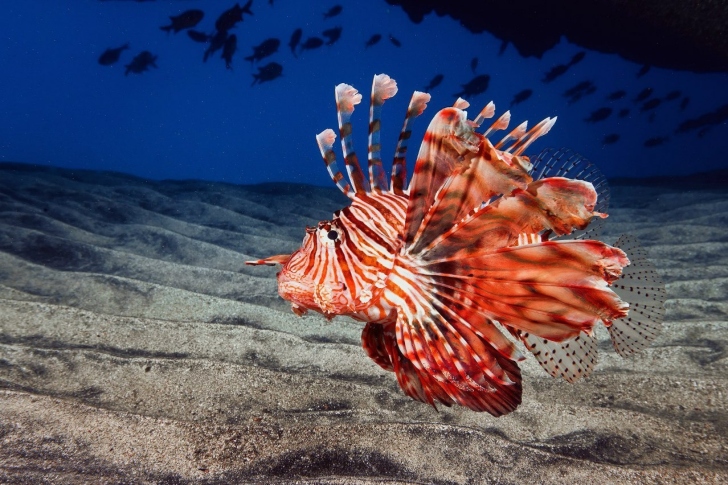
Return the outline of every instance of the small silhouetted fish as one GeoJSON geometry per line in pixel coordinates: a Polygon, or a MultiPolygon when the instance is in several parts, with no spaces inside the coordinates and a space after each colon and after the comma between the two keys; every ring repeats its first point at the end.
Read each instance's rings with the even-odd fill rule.
{"type": "Polygon", "coordinates": [[[690,101],[690,98],[687,96],[685,96],[682,100],[680,104],[680,110],[682,111],[686,110],[685,109],[688,105],[690,101]]]}
{"type": "Polygon", "coordinates": [[[254,80],[252,84],[253,85],[273,80],[281,76],[283,68],[279,63],[271,62],[259,68],[258,74],[253,74],[254,80]]]}
{"type": "Polygon", "coordinates": [[[190,38],[196,42],[205,43],[209,42],[211,36],[202,32],[194,30],[188,30],[187,33],[190,38]]]}
{"type": "Polygon", "coordinates": [[[336,5],[332,7],[331,7],[328,11],[324,13],[324,19],[326,19],[339,15],[342,11],[343,9],[341,5],[336,5]]]}
{"type": "Polygon", "coordinates": [[[318,37],[309,37],[301,46],[301,50],[306,50],[315,49],[321,47],[324,43],[322,39],[318,37]]]}
{"type": "Polygon", "coordinates": [[[211,55],[224,46],[228,36],[227,31],[217,31],[209,40],[209,45],[204,54],[203,58],[203,62],[206,62],[210,55],[211,55]]]}
{"type": "Polygon", "coordinates": [[[524,89],[515,95],[512,101],[510,106],[512,107],[516,105],[521,103],[530,98],[533,92],[531,89],[524,89]]]}
{"type": "Polygon", "coordinates": [[[258,61],[275,53],[278,49],[280,45],[280,40],[276,38],[269,38],[264,41],[260,44],[253,47],[254,52],[251,56],[245,57],[245,59],[254,62],[258,61]]]}
{"type": "Polygon", "coordinates": [[[326,43],[328,45],[332,45],[341,37],[342,27],[335,27],[322,31],[322,35],[328,39],[326,43]]]}
{"type": "Polygon", "coordinates": [[[556,65],[549,70],[544,76],[542,80],[543,83],[549,83],[561,76],[567,71],[569,66],[565,65],[556,65]]]}
{"type": "Polygon", "coordinates": [[[111,65],[115,63],[119,60],[121,52],[129,48],[129,44],[128,43],[116,48],[109,48],[104,51],[100,56],[98,60],[99,64],[104,65],[111,65]]]}
{"type": "Polygon", "coordinates": [[[630,109],[626,108],[624,108],[619,111],[618,116],[621,118],[623,118],[629,115],[630,113],[630,109]]]}
{"type": "Polygon", "coordinates": [[[303,33],[301,28],[297,28],[292,34],[288,44],[294,56],[298,56],[296,54],[296,49],[302,37],[302,33],[303,33]]]}
{"type": "Polygon", "coordinates": [[[371,47],[372,46],[376,44],[380,41],[382,36],[379,34],[374,34],[369,38],[365,44],[365,48],[371,47]]]}
{"type": "Polygon", "coordinates": [[[692,130],[703,130],[707,131],[710,127],[723,124],[728,121],[728,104],[724,104],[714,111],[701,115],[696,118],[686,120],[680,124],[676,130],[676,133],[685,133],[692,130]]]}
{"type": "Polygon", "coordinates": [[[644,89],[635,97],[634,102],[639,102],[643,101],[649,97],[652,93],[654,88],[648,87],[644,89]]]}
{"type": "Polygon", "coordinates": [[[640,112],[644,112],[648,111],[653,110],[658,107],[661,103],[661,99],[657,98],[654,98],[649,100],[644,103],[643,104],[640,109],[640,112]]]}
{"type": "Polygon", "coordinates": [[[486,91],[489,85],[490,76],[486,74],[478,75],[467,83],[462,85],[462,91],[453,95],[455,97],[465,97],[477,95],[482,93],[486,91]]]}
{"type": "Polygon", "coordinates": [[[470,64],[471,69],[474,74],[476,73],[476,69],[478,65],[478,59],[477,57],[473,57],[470,64]]]}
{"type": "Polygon", "coordinates": [[[141,53],[134,57],[131,63],[125,66],[126,68],[125,75],[128,75],[130,72],[138,74],[148,70],[149,66],[157,68],[156,61],[158,57],[147,51],[142,51],[141,53]]]}
{"type": "Polygon", "coordinates": [[[253,13],[250,9],[253,0],[249,0],[244,7],[240,7],[238,2],[232,7],[221,14],[216,21],[215,26],[218,32],[226,32],[235,26],[239,22],[243,20],[243,13],[247,13],[249,15],[253,15],[253,13]]]}
{"type": "Polygon", "coordinates": [[[507,40],[503,40],[501,43],[498,54],[500,56],[504,53],[509,43],[507,40]]]}
{"type": "Polygon", "coordinates": [[[646,140],[645,139],[644,146],[647,147],[655,147],[661,145],[662,145],[670,139],[667,137],[657,136],[659,137],[653,137],[646,140]]]}
{"type": "Polygon", "coordinates": [[[626,91],[622,90],[618,90],[609,94],[606,98],[611,101],[615,101],[621,99],[626,95],[626,91]]]}
{"type": "Polygon", "coordinates": [[[672,90],[674,91],[670,91],[665,97],[664,100],[667,101],[675,100],[681,96],[681,91],[677,90],[672,90]]]}
{"type": "Polygon", "coordinates": [[[437,75],[433,77],[426,87],[423,90],[423,92],[428,92],[436,87],[440,85],[444,78],[444,74],[437,74],[437,75]]]}
{"type": "Polygon", "coordinates": [[[397,47],[401,47],[401,42],[397,39],[391,34],[389,34],[389,39],[392,44],[397,47]]]}
{"type": "Polygon", "coordinates": [[[639,78],[645,75],[650,70],[651,66],[646,64],[641,67],[636,76],[638,78],[639,78]]]}
{"type": "Polygon", "coordinates": [[[590,122],[597,122],[602,121],[606,119],[611,115],[612,109],[608,107],[602,107],[592,112],[589,117],[583,121],[590,122]]]}
{"type": "Polygon", "coordinates": [[[574,66],[583,60],[586,54],[586,52],[584,51],[580,51],[572,57],[572,58],[568,64],[568,67],[574,66]]]}
{"type": "Polygon", "coordinates": [[[197,25],[201,21],[204,16],[204,11],[197,9],[190,9],[176,16],[170,16],[171,24],[167,26],[160,27],[161,30],[168,32],[173,31],[175,34],[182,30],[191,28],[197,25]]]}
{"type": "Polygon", "coordinates": [[[619,134],[614,133],[605,136],[602,141],[603,144],[606,145],[615,143],[619,140],[620,136],[619,134]]]}
{"type": "Polygon", "coordinates": [[[597,89],[593,82],[589,80],[585,80],[566,90],[563,94],[563,96],[569,98],[569,104],[572,104],[578,101],[583,97],[594,93],[597,89]]]}
{"type": "Polygon", "coordinates": [[[237,38],[235,34],[231,34],[226,39],[223,47],[223,51],[221,57],[225,60],[227,69],[232,69],[232,58],[237,48],[237,38]]]}

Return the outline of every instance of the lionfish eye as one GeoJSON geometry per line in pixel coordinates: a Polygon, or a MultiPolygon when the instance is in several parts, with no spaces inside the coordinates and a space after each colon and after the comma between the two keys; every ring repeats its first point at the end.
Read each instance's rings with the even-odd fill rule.
{"type": "Polygon", "coordinates": [[[327,233],[327,237],[331,240],[335,240],[338,238],[339,234],[336,230],[331,230],[327,233]]]}

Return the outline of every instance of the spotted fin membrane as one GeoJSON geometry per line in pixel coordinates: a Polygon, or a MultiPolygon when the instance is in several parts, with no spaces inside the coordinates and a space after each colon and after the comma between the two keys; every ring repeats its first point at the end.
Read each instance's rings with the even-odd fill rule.
{"type": "MultiPolygon", "coordinates": [[[[621,277],[610,286],[624,302],[629,303],[630,309],[627,316],[613,321],[608,329],[615,350],[621,356],[626,357],[649,346],[659,334],[665,311],[666,292],[661,278],[634,236],[622,235],[613,246],[625,251],[631,264],[624,268],[621,277]]],[[[571,383],[592,373],[597,361],[597,342],[595,336],[582,332],[575,338],[559,342],[544,339],[519,330],[517,336],[535,357],[543,369],[554,377],[560,377],[571,383]]],[[[610,199],[610,193],[607,180],[598,168],[579,154],[564,148],[557,149],[547,148],[534,159],[531,174],[534,180],[550,177],[565,177],[591,182],[599,196],[594,211],[607,213],[610,199]]],[[[553,237],[548,239],[598,239],[606,219],[594,218],[588,227],[565,236],[553,237]]]]}

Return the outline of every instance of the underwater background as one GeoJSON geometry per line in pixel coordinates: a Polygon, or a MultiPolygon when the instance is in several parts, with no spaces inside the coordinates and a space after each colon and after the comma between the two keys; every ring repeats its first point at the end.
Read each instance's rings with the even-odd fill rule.
{"type": "MultiPolygon", "coordinates": [[[[235,36],[235,48],[227,69],[222,46],[204,59],[217,19],[235,3],[221,0],[133,1],[98,0],[58,1],[8,2],[0,21],[4,41],[0,48],[3,129],[0,133],[0,160],[64,167],[119,171],[153,179],[200,179],[244,184],[285,180],[327,186],[314,135],[336,124],[333,86],[344,81],[368,95],[374,73],[387,73],[398,81],[400,94],[387,103],[383,117],[384,154],[392,153],[411,93],[430,86],[432,110],[452,104],[460,92],[475,113],[493,99],[498,113],[511,109],[514,125],[528,119],[532,125],[548,116],[559,116],[549,136],[530,149],[533,154],[545,146],[568,146],[595,162],[609,178],[686,174],[726,167],[723,155],[728,147],[728,82],[726,46],[700,41],[712,37],[705,19],[694,37],[665,25],[647,3],[643,19],[625,7],[603,14],[603,1],[569,19],[575,6],[563,1],[548,7],[504,6],[489,1],[465,16],[482,19],[471,31],[446,13],[448,2],[346,2],[258,1],[221,38],[235,36]],[[173,24],[168,17],[199,9],[205,14],[177,32],[159,29],[173,24]],[[144,50],[154,57],[154,64],[139,72],[127,68],[144,50]],[[274,79],[253,83],[259,71],[274,62],[282,68],[274,79]],[[569,41],[563,32],[587,43],[590,23],[597,51],[569,41]],[[114,61],[99,62],[104,51],[128,45],[114,61]],[[254,60],[245,60],[268,39],[277,39],[254,60]],[[462,86],[479,76],[481,84],[465,91],[462,86]],[[602,16],[610,31],[600,32],[596,20],[602,16]],[[298,28],[302,36],[293,49],[289,45],[298,28]],[[638,35],[630,50],[630,28],[638,35]],[[438,10],[419,16],[432,3],[438,10]],[[196,41],[188,35],[192,31],[203,36],[196,41]],[[338,4],[341,12],[324,15],[338,4]],[[640,25],[630,26],[630,16],[640,25]]],[[[354,125],[366,127],[368,111],[364,104],[355,112],[354,125]]],[[[366,128],[356,131],[355,146],[365,147],[366,128]]],[[[417,122],[413,139],[420,140],[428,121],[417,122]]]]}
{"type": "Polygon", "coordinates": [[[0,17],[0,419],[0,483],[298,483],[312,484],[437,483],[728,483],[728,32],[728,8],[720,2],[577,0],[447,1],[386,0],[311,2],[296,0],[32,0],[5,2],[0,17]],[[523,362],[523,404],[500,419],[460,407],[434,409],[403,394],[395,377],[368,358],[361,345],[362,323],[346,318],[297,317],[277,294],[276,268],[246,266],[245,261],[299,249],[305,229],[350,203],[331,182],[314,136],[337,125],[334,85],[348,82],[365,97],[353,115],[354,145],[362,157],[367,145],[368,100],[373,74],[386,73],[398,82],[399,92],[382,110],[383,167],[388,168],[413,90],[430,92],[428,110],[415,123],[408,159],[409,170],[431,115],[461,96],[470,102],[471,119],[492,99],[498,116],[510,108],[512,125],[559,116],[554,128],[525,152],[533,157],[549,146],[574,150],[549,152],[565,159],[579,152],[609,178],[609,208],[601,238],[611,244],[624,232],[637,236],[667,287],[663,332],[649,348],[625,360],[616,354],[603,327],[597,333],[599,360],[592,375],[573,384],[549,376],[532,356],[523,362]]]}

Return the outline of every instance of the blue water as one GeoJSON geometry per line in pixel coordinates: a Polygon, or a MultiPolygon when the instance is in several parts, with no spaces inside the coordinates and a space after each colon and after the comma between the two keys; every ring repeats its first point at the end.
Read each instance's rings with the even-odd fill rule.
{"type": "MultiPolygon", "coordinates": [[[[333,87],[340,82],[352,83],[366,98],[355,114],[355,146],[364,155],[366,146],[369,89],[373,74],[385,72],[398,81],[400,94],[385,105],[383,119],[384,160],[391,157],[411,91],[423,89],[436,74],[444,74],[444,82],[434,89],[428,111],[417,124],[414,140],[418,140],[435,110],[453,103],[453,94],[478,73],[492,76],[486,92],[471,98],[471,117],[492,98],[501,113],[519,90],[533,89],[533,96],[513,109],[512,126],[527,118],[532,124],[550,115],[560,117],[551,133],[529,150],[535,154],[545,146],[568,146],[590,158],[608,177],[686,174],[727,167],[728,127],[724,121],[698,136],[698,130],[676,135],[675,129],[682,121],[702,115],[728,103],[728,73],[699,74],[656,68],[637,78],[641,66],[615,55],[586,51],[586,58],[552,83],[540,82],[552,66],[565,63],[583,48],[563,41],[540,58],[522,58],[511,45],[499,56],[501,41],[488,33],[473,34],[448,17],[427,16],[419,26],[412,23],[401,8],[387,5],[383,0],[361,2],[254,1],[250,15],[230,31],[239,38],[231,70],[227,70],[218,50],[206,63],[201,62],[206,45],[192,41],[184,31],[171,35],[159,29],[170,22],[168,17],[196,7],[206,14],[195,30],[211,33],[218,16],[235,3],[231,0],[148,1],[32,0],[4,2],[0,23],[1,104],[0,160],[77,168],[120,171],[152,179],[197,179],[244,183],[292,181],[321,185],[330,184],[315,142],[316,133],[336,125],[333,87]],[[287,44],[294,29],[303,28],[303,40],[339,25],[344,30],[338,43],[293,55],[287,44]],[[680,97],[656,107],[652,121],[632,100],[645,87],[653,87],[652,98],[664,98],[669,91],[680,90],[680,97]],[[254,66],[243,58],[252,54],[252,47],[273,36],[281,40],[279,51],[254,66]],[[144,49],[157,56],[157,67],[140,74],[124,74],[125,66],[144,49]],[[258,67],[274,60],[284,66],[281,78],[250,86],[258,67]],[[562,93],[585,79],[592,81],[598,90],[571,104],[562,93]],[[101,66],[97,60],[105,49],[130,44],[113,66],[101,66]],[[606,120],[589,124],[583,120],[600,107],[610,107],[614,111],[606,120]],[[344,7],[340,15],[325,20],[322,14],[337,3],[344,7]],[[623,88],[627,97],[615,102],[606,101],[606,95],[623,88]],[[644,141],[657,136],[668,139],[660,146],[644,147],[644,141]],[[376,32],[384,36],[380,42],[366,49],[365,42],[376,32]],[[604,145],[605,136],[618,133],[618,142],[604,145]],[[631,114],[621,119],[616,112],[628,107],[631,114]],[[470,63],[476,56],[479,62],[474,74],[470,63]],[[401,42],[400,48],[389,41],[390,34],[401,42]],[[683,111],[679,106],[686,95],[690,100],[683,111]]],[[[519,19],[503,19],[517,29],[519,19]]]]}

